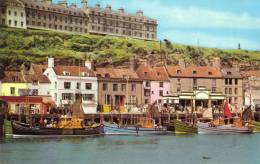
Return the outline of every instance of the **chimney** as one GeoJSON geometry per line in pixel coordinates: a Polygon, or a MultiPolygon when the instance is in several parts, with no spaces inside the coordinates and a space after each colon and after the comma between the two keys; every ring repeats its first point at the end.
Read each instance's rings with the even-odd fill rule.
{"type": "Polygon", "coordinates": [[[61,0],[57,3],[62,6],[67,7],[67,5],[68,5],[66,0],[61,0]]]}
{"type": "Polygon", "coordinates": [[[179,59],[178,64],[181,68],[185,68],[186,66],[185,60],[183,59],[179,59]]]}
{"type": "Polygon", "coordinates": [[[92,70],[92,62],[87,60],[85,62],[85,67],[86,67],[90,70],[92,70]]]}
{"type": "Polygon", "coordinates": [[[107,10],[111,11],[112,9],[111,5],[107,5],[106,8],[107,10]]]}
{"type": "Polygon", "coordinates": [[[136,13],[136,15],[142,17],[143,15],[143,11],[142,10],[138,10],[136,13]]]}
{"type": "Polygon", "coordinates": [[[49,59],[48,57],[48,68],[54,68],[54,58],[50,57],[49,59]]]}
{"type": "Polygon", "coordinates": [[[122,7],[118,9],[120,13],[124,13],[124,8],[122,7]]]}

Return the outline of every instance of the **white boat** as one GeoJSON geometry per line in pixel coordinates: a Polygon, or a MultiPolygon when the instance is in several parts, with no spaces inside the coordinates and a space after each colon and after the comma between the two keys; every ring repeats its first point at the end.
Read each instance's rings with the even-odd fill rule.
{"type": "Polygon", "coordinates": [[[223,125],[212,126],[211,124],[207,123],[202,123],[200,122],[197,124],[198,128],[198,133],[201,134],[226,134],[243,133],[252,133],[252,129],[248,127],[242,126],[244,127],[235,127],[233,124],[223,125]]]}

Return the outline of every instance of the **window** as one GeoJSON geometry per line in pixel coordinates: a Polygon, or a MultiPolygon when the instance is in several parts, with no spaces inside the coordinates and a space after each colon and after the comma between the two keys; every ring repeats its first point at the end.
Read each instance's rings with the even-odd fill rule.
{"type": "Polygon", "coordinates": [[[122,84],[121,87],[121,91],[126,91],[126,84],[122,84]]]}
{"type": "Polygon", "coordinates": [[[24,12],[21,12],[21,16],[22,18],[24,14],[22,13],[24,12]]]}
{"type": "Polygon", "coordinates": [[[33,80],[32,85],[38,85],[38,80],[33,80]]]}
{"type": "Polygon", "coordinates": [[[57,82],[55,80],[55,89],[57,89],[57,82]]]}
{"type": "Polygon", "coordinates": [[[11,20],[8,21],[9,25],[11,25],[11,20]]]}
{"type": "Polygon", "coordinates": [[[111,96],[109,95],[105,95],[105,104],[111,104],[111,96]]]}
{"type": "Polygon", "coordinates": [[[228,79],[225,79],[225,85],[228,85],[228,79]]]}
{"type": "Polygon", "coordinates": [[[225,88],[225,94],[228,94],[228,88],[225,88]]]}
{"type": "Polygon", "coordinates": [[[235,91],[234,91],[237,96],[238,93],[238,88],[235,88],[235,91]]]}
{"type": "Polygon", "coordinates": [[[107,83],[103,83],[103,91],[106,91],[108,87],[108,84],[107,83]]]}
{"type": "Polygon", "coordinates": [[[10,89],[10,93],[11,95],[15,95],[15,87],[11,87],[10,89]]]}
{"type": "Polygon", "coordinates": [[[11,15],[11,11],[9,10],[8,9],[8,14],[11,15]]]}
{"type": "Polygon", "coordinates": [[[77,84],[76,89],[80,89],[80,83],[78,81],[77,84]]]}
{"type": "Polygon", "coordinates": [[[160,72],[157,72],[157,76],[159,77],[161,75],[160,72]]]}
{"type": "Polygon", "coordinates": [[[130,103],[129,101],[130,105],[136,105],[137,104],[137,100],[136,96],[130,96],[130,103]]]}
{"type": "Polygon", "coordinates": [[[212,87],[212,92],[216,92],[216,87],[212,87]]]}
{"type": "Polygon", "coordinates": [[[25,26],[24,25],[23,21],[22,23],[21,21],[21,27],[25,26]]]}
{"type": "Polygon", "coordinates": [[[146,87],[150,87],[150,82],[148,81],[146,81],[145,84],[146,87]]]}
{"type": "Polygon", "coordinates": [[[149,104],[149,100],[147,99],[145,99],[145,104],[149,104]]]}
{"type": "Polygon", "coordinates": [[[229,79],[229,85],[232,85],[232,79],[229,79]]]}
{"type": "Polygon", "coordinates": [[[232,94],[232,88],[229,88],[229,94],[232,94]]]}
{"type": "Polygon", "coordinates": [[[118,84],[113,84],[113,91],[118,91],[118,84]]]}
{"type": "Polygon", "coordinates": [[[159,96],[163,96],[163,90],[160,90],[159,92],[159,96]]]}
{"type": "Polygon", "coordinates": [[[17,21],[16,20],[14,24],[15,24],[16,27],[17,25],[17,21]]]}
{"type": "Polygon", "coordinates": [[[177,74],[181,74],[181,70],[177,70],[177,74]]]}
{"type": "Polygon", "coordinates": [[[73,94],[71,93],[62,93],[62,100],[72,100],[73,94]]]}
{"type": "Polygon", "coordinates": [[[179,85],[177,88],[177,92],[181,92],[181,87],[179,85]]]}
{"type": "Polygon", "coordinates": [[[38,94],[38,89],[33,89],[32,91],[32,95],[35,96],[39,95],[38,94]]]}
{"type": "Polygon", "coordinates": [[[148,73],[149,72],[144,72],[144,77],[147,77],[148,73]]]}
{"type": "Polygon", "coordinates": [[[193,79],[193,86],[197,86],[197,79],[193,79]]]}
{"type": "Polygon", "coordinates": [[[70,89],[71,87],[71,83],[69,82],[64,82],[64,89],[70,89]]]}
{"type": "Polygon", "coordinates": [[[235,79],[235,85],[238,85],[238,79],[235,79]]]}
{"type": "Polygon", "coordinates": [[[94,101],[94,94],[83,94],[83,101],[94,101]]]}
{"type": "Polygon", "coordinates": [[[2,23],[4,26],[5,22],[5,19],[2,19],[2,23]]]}
{"type": "Polygon", "coordinates": [[[164,83],[162,82],[160,82],[159,86],[162,88],[164,85],[164,83]]]}
{"type": "Polygon", "coordinates": [[[132,91],[136,91],[136,84],[132,84],[131,89],[132,91]]]}
{"type": "Polygon", "coordinates": [[[92,89],[92,83],[86,83],[85,86],[86,89],[88,90],[92,89]]]}
{"type": "Polygon", "coordinates": [[[212,75],[212,72],[208,72],[208,75],[212,75]]]}
{"type": "Polygon", "coordinates": [[[197,74],[197,71],[195,70],[193,70],[193,74],[197,74]]]}

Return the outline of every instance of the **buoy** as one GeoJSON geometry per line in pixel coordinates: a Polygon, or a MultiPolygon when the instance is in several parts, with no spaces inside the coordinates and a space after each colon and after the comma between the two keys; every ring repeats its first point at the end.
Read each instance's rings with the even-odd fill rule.
{"type": "Polygon", "coordinates": [[[203,156],[202,159],[211,159],[211,157],[203,156]]]}

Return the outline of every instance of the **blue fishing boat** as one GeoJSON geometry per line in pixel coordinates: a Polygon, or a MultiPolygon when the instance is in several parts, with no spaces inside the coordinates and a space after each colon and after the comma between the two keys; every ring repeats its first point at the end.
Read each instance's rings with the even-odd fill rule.
{"type": "Polygon", "coordinates": [[[130,126],[119,126],[118,124],[114,123],[105,123],[104,126],[104,130],[105,134],[110,135],[137,135],[156,134],[165,134],[167,133],[167,129],[166,127],[156,126],[154,120],[150,118],[138,118],[138,122],[136,125],[130,126]]]}

